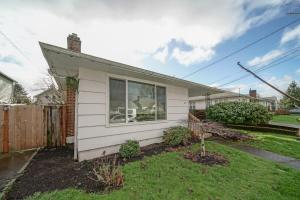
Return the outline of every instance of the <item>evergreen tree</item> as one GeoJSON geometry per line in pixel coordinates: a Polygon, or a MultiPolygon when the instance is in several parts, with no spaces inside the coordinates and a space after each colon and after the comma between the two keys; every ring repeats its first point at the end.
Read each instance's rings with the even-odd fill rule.
{"type": "Polygon", "coordinates": [[[31,102],[30,96],[29,98],[27,91],[23,88],[23,86],[21,84],[17,83],[16,83],[14,87],[13,103],[18,104],[30,104],[31,102]]]}
{"type": "MultiPolygon", "coordinates": [[[[295,98],[300,99],[300,88],[296,82],[297,81],[292,81],[289,85],[286,91],[286,93],[295,98]]],[[[300,102],[295,101],[289,98],[284,96],[280,102],[283,107],[288,109],[293,108],[297,106],[300,107],[300,102]]]]}

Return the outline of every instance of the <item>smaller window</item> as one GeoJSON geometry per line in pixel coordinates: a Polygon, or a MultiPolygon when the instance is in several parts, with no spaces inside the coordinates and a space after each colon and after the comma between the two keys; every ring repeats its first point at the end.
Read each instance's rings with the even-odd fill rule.
{"type": "Polygon", "coordinates": [[[165,87],[157,86],[156,87],[156,93],[157,103],[156,101],[157,107],[157,120],[161,120],[166,119],[166,89],[165,87]]]}
{"type": "Polygon", "coordinates": [[[125,123],[126,121],[126,81],[122,80],[114,79],[110,79],[109,82],[109,86],[110,94],[109,99],[110,103],[109,118],[110,123],[125,123]]]}

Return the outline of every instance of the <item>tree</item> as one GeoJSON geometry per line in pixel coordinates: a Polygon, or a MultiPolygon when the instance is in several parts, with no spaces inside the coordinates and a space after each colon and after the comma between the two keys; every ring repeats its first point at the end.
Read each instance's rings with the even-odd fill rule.
{"type": "Polygon", "coordinates": [[[18,104],[30,104],[31,102],[30,96],[29,98],[27,91],[23,88],[23,86],[21,84],[17,83],[16,83],[14,87],[13,103],[18,104]]]}
{"type": "MultiPolygon", "coordinates": [[[[300,99],[300,88],[296,82],[297,81],[292,81],[289,85],[286,91],[286,93],[295,98],[300,99]]],[[[300,106],[300,102],[297,102],[287,97],[283,97],[280,102],[283,107],[288,109],[293,108],[297,106],[299,107],[300,106]]]]}

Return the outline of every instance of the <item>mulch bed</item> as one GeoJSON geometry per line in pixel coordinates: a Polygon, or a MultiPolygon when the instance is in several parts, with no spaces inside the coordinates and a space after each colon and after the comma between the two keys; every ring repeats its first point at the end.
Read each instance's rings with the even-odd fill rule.
{"type": "Polygon", "coordinates": [[[207,165],[226,165],[230,162],[222,155],[214,152],[209,152],[207,150],[205,156],[200,156],[200,152],[195,153],[193,152],[187,152],[184,154],[184,158],[192,160],[194,162],[201,163],[207,165]]]}
{"type": "MultiPolygon", "coordinates": [[[[96,163],[100,160],[98,159],[80,162],[74,162],[73,157],[73,149],[69,147],[62,148],[44,149],[40,150],[27,167],[23,175],[16,180],[6,198],[9,199],[23,199],[37,192],[42,192],[66,189],[67,188],[75,188],[83,190],[87,192],[105,192],[106,187],[100,183],[93,180],[88,177],[94,177],[91,171],[96,163]]],[[[140,156],[125,160],[118,157],[118,163],[122,165],[129,162],[140,160],[145,156],[155,155],[165,151],[166,147],[162,144],[154,144],[142,148],[140,156]]],[[[111,161],[115,155],[106,156],[108,161],[111,161]]]]}

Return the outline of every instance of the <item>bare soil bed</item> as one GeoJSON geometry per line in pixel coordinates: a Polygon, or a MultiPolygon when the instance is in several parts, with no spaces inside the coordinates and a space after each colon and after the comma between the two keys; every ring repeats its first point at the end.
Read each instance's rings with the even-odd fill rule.
{"type": "Polygon", "coordinates": [[[206,152],[205,156],[200,156],[200,153],[188,152],[184,154],[184,158],[192,160],[194,162],[201,163],[207,165],[216,165],[214,164],[221,165],[226,165],[230,162],[222,155],[214,152],[206,152]]]}
{"type": "MultiPolygon", "coordinates": [[[[23,199],[37,192],[42,192],[65,189],[68,188],[75,188],[83,190],[87,192],[101,192],[105,191],[105,186],[100,183],[93,180],[88,177],[93,177],[91,171],[96,163],[98,163],[99,159],[89,160],[91,161],[74,162],[73,157],[73,149],[69,147],[63,148],[45,149],[40,150],[27,167],[23,175],[18,178],[13,185],[9,193],[7,194],[6,199],[23,199]]],[[[158,154],[165,150],[166,146],[159,144],[154,144],[143,148],[140,156],[128,160],[124,160],[118,157],[118,163],[123,164],[142,159],[145,155],[149,156],[158,154]]],[[[115,155],[109,155],[107,160],[113,159],[115,155]]]]}

